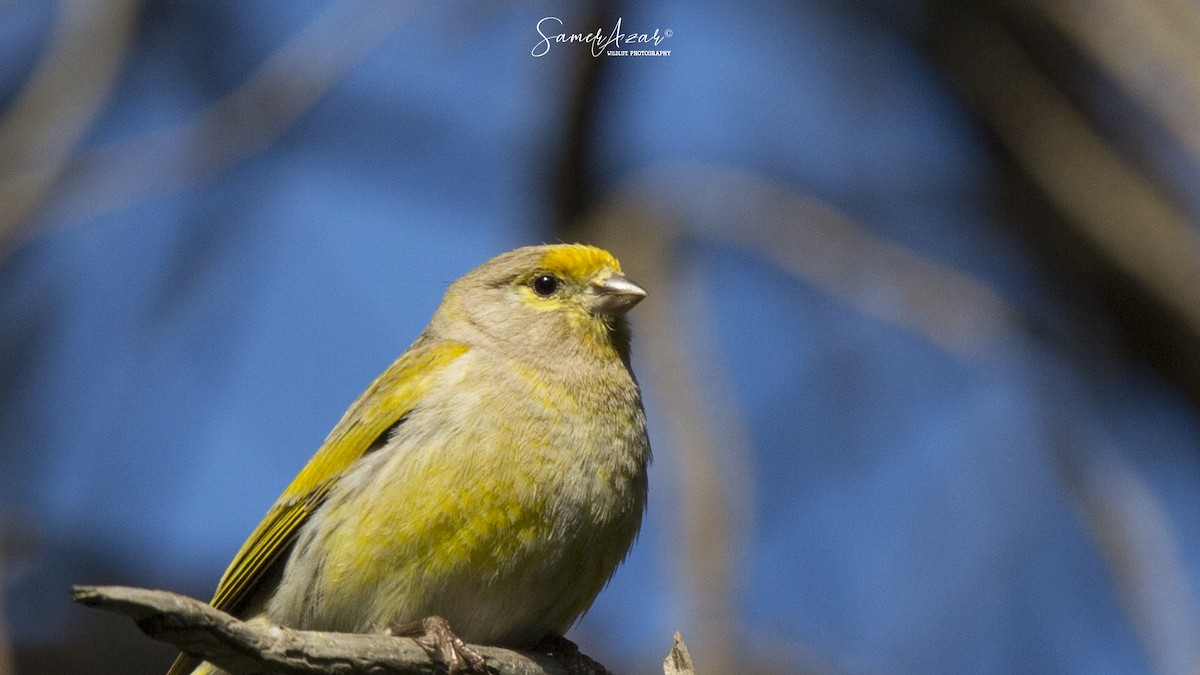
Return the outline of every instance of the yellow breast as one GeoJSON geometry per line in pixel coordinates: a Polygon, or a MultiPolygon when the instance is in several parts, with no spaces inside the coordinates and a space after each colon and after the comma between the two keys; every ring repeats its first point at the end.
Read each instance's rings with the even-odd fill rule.
{"type": "Polygon", "coordinates": [[[446,370],[446,386],[436,386],[385,446],[362,460],[333,489],[326,504],[306,524],[280,585],[267,610],[271,619],[305,628],[365,632],[436,613],[446,617],[465,640],[525,647],[548,632],[563,632],[589,606],[633,542],[646,500],[645,466],[649,452],[640,404],[631,378],[628,392],[566,393],[556,383],[514,366],[487,359],[485,354],[467,354],[446,370]],[[453,399],[439,393],[455,391],[453,399]]]}

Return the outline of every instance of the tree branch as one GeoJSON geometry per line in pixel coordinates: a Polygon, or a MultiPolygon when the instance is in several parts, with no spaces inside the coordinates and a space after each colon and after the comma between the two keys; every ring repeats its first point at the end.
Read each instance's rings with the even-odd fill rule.
{"type": "Polygon", "coordinates": [[[680,632],[674,634],[673,646],[663,663],[664,671],[664,675],[696,675],[691,656],[680,632]]]}
{"type": "MultiPolygon", "coordinates": [[[[239,620],[200,601],[166,591],[114,586],[75,586],[72,590],[76,603],[129,615],[149,637],[170,643],[235,675],[288,675],[368,672],[376,674],[420,674],[444,672],[442,664],[432,661],[414,641],[386,635],[348,634],[296,630],[280,626],[239,620]]],[[[565,675],[569,673],[606,673],[603,667],[586,657],[560,659],[550,655],[471,645],[486,659],[489,673],[500,675],[565,675]]]]}

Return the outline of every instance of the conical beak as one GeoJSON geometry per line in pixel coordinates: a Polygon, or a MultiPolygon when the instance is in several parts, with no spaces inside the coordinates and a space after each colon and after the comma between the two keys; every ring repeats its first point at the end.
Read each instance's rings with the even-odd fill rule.
{"type": "Polygon", "coordinates": [[[647,293],[644,289],[621,274],[612,274],[601,282],[593,286],[595,297],[592,303],[592,311],[598,314],[615,317],[623,315],[639,302],[646,297],[647,293]]]}

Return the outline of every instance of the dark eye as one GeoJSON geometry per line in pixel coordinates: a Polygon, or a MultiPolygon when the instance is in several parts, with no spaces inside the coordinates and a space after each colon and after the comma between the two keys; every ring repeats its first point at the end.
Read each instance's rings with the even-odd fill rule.
{"type": "Polygon", "coordinates": [[[559,287],[560,281],[556,276],[549,274],[541,274],[534,278],[532,282],[532,287],[535,293],[540,296],[545,297],[553,295],[559,287]]]}

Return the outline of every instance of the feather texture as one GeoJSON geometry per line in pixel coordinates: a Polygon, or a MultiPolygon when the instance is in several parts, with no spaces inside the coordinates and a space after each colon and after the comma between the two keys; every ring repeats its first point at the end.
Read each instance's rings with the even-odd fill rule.
{"type": "MultiPolygon", "coordinates": [[[[586,611],[633,544],[645,509],[650,452],[639,389],[629,366],[629,334],[623,314],[646,294],[624,276],[612,255],[588,245],[525,247],[494,258],[453,283],[421,337],[356,400],[241,548],[219,582],[212,605],[235,615],[306,629],[369,633],[434,614],[444,616],[465,641],[526,648],[548,633],[563,633],[586,611]]],[[[170,675],[187,672],[198,662],[181,656],[170,675]]]]}

